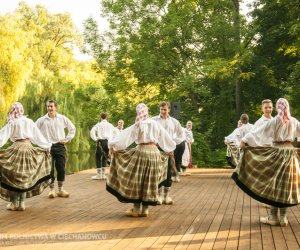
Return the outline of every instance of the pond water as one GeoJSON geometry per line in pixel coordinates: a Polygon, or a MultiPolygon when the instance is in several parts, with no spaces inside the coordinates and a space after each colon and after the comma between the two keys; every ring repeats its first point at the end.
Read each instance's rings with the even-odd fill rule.
{"type": "Polygon", "coordinates": [[[92,152],[76,153],[69,153],[68,151],[66,166],[66,174],[71,174],[84,170],[90,169],[94,169],[96,168],[95,157],[95,151],[90,151],[92,152]]]}

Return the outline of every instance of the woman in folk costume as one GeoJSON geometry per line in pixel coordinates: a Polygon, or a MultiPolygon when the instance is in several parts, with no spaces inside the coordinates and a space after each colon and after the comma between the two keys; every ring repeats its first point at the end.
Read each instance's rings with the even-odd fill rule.
{"type": "Polygon", "coordinates": [[[112,153],[112,158],[109,176],[107,182],[107,191],[117,197],[120,202],[134,203],[133,208],[126,212],[126,215],[134,217],[143,216],[148,216],[148,205],[157,205],[158,190],[160,183],[167,179],[167,173],[168,155],[159,151],[157,145],[166,153],[172,152],[177,147],[175,143],[162,126],[155,121],[149,118],[147,105],[140,103],[136,108],[137,115],[135,124],[122,131],[113,140],[109,142],[109,146],[112,153]],[[134,149],[124,150],[134,142],[138,145],[134,149]],[[140,209],[142,203],[142,211],[140,209]]]}
{"type": "Polygon", "coordinates": [[[299,121],[290,115],[289,104],[286,99],[281,98],[276,102],[276,107],[278,114],[264,125],[252,131],[243,137],[240,145],[244,152],[239,164],[232,176],[238,186],[249,195],[253,198],[259,201],[271,205],[270,217],[261,217],[260,221],[265,224],[286,226],[288,225],[287,214],[287,207],[296,205],[300,203],[300,174],[299,163],[300,157],[297,149],[293,147],[292,142],[294,138],[300,135],[300,125],[299,121]],[[262,147],[265,141],[269,137],[273,137],[273,147],[262,147]],[[278,207],[280,211],[280,219],[278,216],[278,207]],[[251,147],[245,147],[246,142],[251,147]]]}
{"type": "Polygon", "coordinates": [[[39,194],[50,184],[51,158],[49,151],[51,146],[46,140],[39,130],[35,123],[30,119],[24,116],[24,110],[22,104],[18,102],[15,102],[12,107],[7,118],[7,123],[0,131],[0,148],[10,139],[14,144],[6,149],[0,149],[0,197],[5,200],[12,202],[7,205],[7,210],[20,211],[25,210],[25,199],[39,194]],[[33,147],[31,143],[38,145],[40,148],[33,147]]]}
{"type": "Polygon", "coordinates": [[[249,124],[249,116],[246,114],[242,114],[238,123],[238,128],[235,129],[231,134],[224,138],[224,142],[227,146],[227,154],[226,159],[229,165],[233,168],[235,168],[239,161],[240,156],[240,152],[239,148],[241,139],[253,128],[253,124],[249,124]]]}
{"type": "Polygon", "coordinates": [[[185,150],[182,159],[182,170],[183,170],[181,175],[186,175],[186,167],[193,168],[192,161],[192,152],[191,148],[192,144],[194,141],[192,129],[192,122],[190,121],[188,121],[184,130],[186,138],[185,143],[185,150]]]}

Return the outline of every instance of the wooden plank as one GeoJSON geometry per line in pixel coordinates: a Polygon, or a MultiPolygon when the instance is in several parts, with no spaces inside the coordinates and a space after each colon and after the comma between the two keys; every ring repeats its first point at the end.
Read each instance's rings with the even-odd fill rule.
{"type": "Polygon", "coordinates": [[[245,193],[243,197],[244,201],[242,209],[242,215],[240,231],[238,248],[247,250],[250,249],[251,243],[250,238],[251,240],[251,217],[250,200],[251,198],[247,195],[245,193]]]}
{"type": "Polygon", "coordinates": [[[72,195],[69,199],[56,198],[51,200],[47,198],[48,189],[41,195],[27,200],[27,209],[23,212],[14,212],[5,210],[6,202],[0,200],[0,245],[1,249],[41,249],[45,250],[58,248],[75,250],[84,248],[91,249],[227,249],[299,249],[300,235],[300,211],[298,206],[288,209],[289,226],[284,228],[259,224],[259,216],[268,216],[268,210],[244,194],[234,183],[230,178],[232,170],[226,169],[191,169],[192,176],[182,177],[180,183],[175,183],[171,191],[175,203],[171,206],[150,207],[150,216],[146,218],[127,218],[124,212],[133,205],[119,203],[115,198],[105,191],[105,181],[93,181],[89,178],[96,173],[94,169],[67,176],[65,187],[72,195]],[[87,236],[97,236],[94,238],[88,238],[78,239],[87,236]]]}
{"type": "Polygon", "coordinates": [[[231,196],[230,196],[228,205],[224,214],[223,220],[220,227],[214,244],[213,249],[225,249],[227,240],[231,225],[234,212],[234,208],[236,203],[238,191],[238,189],[233,182],[231,183],[232,189],[231,196]]]}
{"type": "MultiPolygon", "coordinates": [[[[270,234],[269,231],[270,230],[272,234],[273,238],[274,249],[287,249],[287,245],[286,245],[282,231],[280,226],[272,226],[264,224],[261,224],[261,228],[265,231],[269,233],[266,236],[267,237],[265,240],[263,235],[263,240],[267,242],[268,242],[268,244],[267,248],[271,249],[271,244],[269,241],[271,237],[269,235],[270,234]]],[[[269,209],[265,209],[269,215],[270,212],[269,209]]],[[[262,207],[260,204],[260,208],[262,207]]],[[[265,215],[262,217],[266,216],[268,215],[265,215]]]]}
{"type": "Polygon", "coordinates": [[[219,186],[219,190],[211,190],[214,191],[208,194],[210,198],[202,211],[201,216],[201,224],[199,224],[197,231],[196,231],[194,236],[187,249],[199,249],[205,239],[208,229],[209,229],[214,217],[215,213],[214,209],[218,208],[219,206],[218,202],[214,202],[216,200],[220,201],[220,198],[223,197],[226,192],[226,190],[231,180],[230,180],[227,176],[222,178],[218,181],[214,181],[214,186],[217,187],[219,186]]]}
{"type": "MultiPolygon", "coordinates": [[[[212,211],[216,210],[214,217],[214,218],[210,227],[200,248],[201,249],[211,249],[213,248],[219,231],[223,220],[224,218],[225,212],[228,206],[233,189],[233,187],[228,184],[227,185],[227,189],[225,192],[223,197],[220,197],[220,200],[217,199],[215,204],[218,205],[219,203],[219,207],[216,209],[212,209],[212,211]]],[[[230,182],[232,180],[228,179],[229,183],[230,182]]]]}
{"type": "MultiPolygon", "coordinates": [[[[193,210],[198,208],[201,203],[201,196],[203,196],[202,192],[198,192],[199,188],[202,188],[192,182],[186,186],[189,187],[189,192],[186,192],[184,196],[179,199],[180,204],[178,204],[177,209],[173,204],[171,212],[172,220],[167,220],[168,225],[162,236],[157,239],[152,238],[145,241],[139,248],[150,248],[148,247],[155,248],[160,247],[169,248],[173,248],[177,245],[173,244],[168,246],[167,245],[171,238],[179,227],[183,228],[185,225],[189,224],[194,221],[197,214],[192,212],[193,210]],[[189,217],[181,216],[184,214],[189,214],[189,217]]],[[[201,183],[203,188],[209,189],[205,183],[201,183]]],[[[186,177],[187,180],[191,177],[186,177]]],[[[174,185],[177,187],[179,185],[174,185]]]]}
{"type": "Polygon", "coordinates": [[[296,216],[300,216],[299,215],[299,209],[295,208],[288,208],[287,211],[288,221],[289,219],[289,224],[287,227],[283,227],[282,230],[288,249],[299,249],[300,247],[298,239],[299,235],[300,226],[296,216]],[[298,214],[295,215],[295,214],[292,209],[296,209],[296,213],[298,212],[298,214]]]}
{"type": "Polygon", "coordinates": [[[268,216],[268,209],[264,208],[261,204],[258,204],[259,215],[258,220],[257,218],[259,225],[260,223],[262,238],[262,243],[263,249],[275,249],[275,243],[274,245],[273,235],[271,229],[271,227],[267,225],[262,224],[259,222],[260,218],[261,217],[268,216]]]}
{"type": "MultiPolygon", "coordinates": [[[[166,228],[161,229],[162,231],[161,235],[158,238],[151,247],[151,248],[155,248],[159,249],[164,247],[170,238],[174,233],[176,230],[176,223],[175,225],[176,220],[181,219],[182,219],[182,214],[188,214],[192,215],[194,219],[193,221],[194,223],[197,219],[198,211],[200,210],[203,205],[203,197],[204,199],[206,193],[209,189],[209,186],[204,183],[200,183],[202,184],[198,186],[188,184],[189,188],[188,197],[183,203],[182,201],[182,208],[180,213],[177,213],[170,218],[168,220],[168,227],[166,228]],[[198,190],[202,190],[199,193],[198,190]],[[185,205],[188,204],[188,206],[185,205]]],[[[191,224],[190,228],[194,226],[192,225],[191,224]]]]}
{"type": "Polygon", "coordinates": [[[251,234],[250,243],[251,249],[256,249],[258,250],[263,249],[262,244],[262,237],[261,226],[259,220],[259,215],[260,217],[259,210],[259,203],[253,199],[250,200],[251,210],[250,208],[251,216],[251,234]]]}
{"type": "Polygon", "coordinates": [[[238,243],[240,232],[240,228],[242,215],[243,199],[244,193],[240,190],[239,190],[233,214],[231,226],[229,232],[228,239],[227,237],[226,248],[224,249],[237,249],[238,247],[238,243]]]}

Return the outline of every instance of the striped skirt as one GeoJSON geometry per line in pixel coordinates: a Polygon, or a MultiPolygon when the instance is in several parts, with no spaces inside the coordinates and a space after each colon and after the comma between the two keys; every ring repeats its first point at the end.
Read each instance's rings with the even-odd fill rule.
{"type": "Polygon", "coordinates": [[[249,147],[245,148],[240,160],[240,163],[233,173],[232,177],[238,186],[245,192],[253,198],[261,202],[277,207],[287,207],[296,205],[300,203],[300,171],[299,167],[300,157],[300,150],[295,148],[290,144],[278,144],[273,147],[249,147]]]}
{"type": "Polygon", "coordinates": [[[0,149],[0,196],[3,200],[11,201],[11,197],[17,194],[26,193],[27,198],[38,195],[50,184],[51,158],[50,154],[42,149],[33,147],[30,142],[15,142],[13,145],[6,149],[0,149]]]}
{"type": "Polygon", "coordinates": [[[240,156],[240,152],[239,148],[235,145],[236,144],[232,142],[228,144],[227,145],[227,150],[226,159],[228,164],[233,168],[235,168],[237,165],[239,161],[240,156]]]}
{"type": "Polygon", "coordinates": [[[138,145],[137,147],[124,151],[114,152],[111,160],[110,173],[108,177],[106,187],[107,191],[114,195],[120,202],[137,203],[141,203],[144,205],[156,205],[157,201],[158,189],[162,182],[167,179],[168,155],[159,151],[156,145],[138,145]]]}

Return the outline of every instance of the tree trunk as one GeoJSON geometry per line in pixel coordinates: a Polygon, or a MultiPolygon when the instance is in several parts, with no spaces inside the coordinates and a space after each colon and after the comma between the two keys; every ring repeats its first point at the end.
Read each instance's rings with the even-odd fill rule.
{"type": "MultiPolygon", "coordinates": [[[[239,117],[243,111],[243,102],[242,89],[242,85],[241,81],[239,77],[241,71],[239,67],[240,66],[236,66],[238,67],[234,76],[235,88],[235,102],[236,116],[239,120],[239,117]]],[[[240,11],[239,0],[233,0],[234,8],[234,19],[235,35],[234,40],[235,38],[235,55],[238,55],[239,53],[241,41],[240,34],[240,11]]]]}

